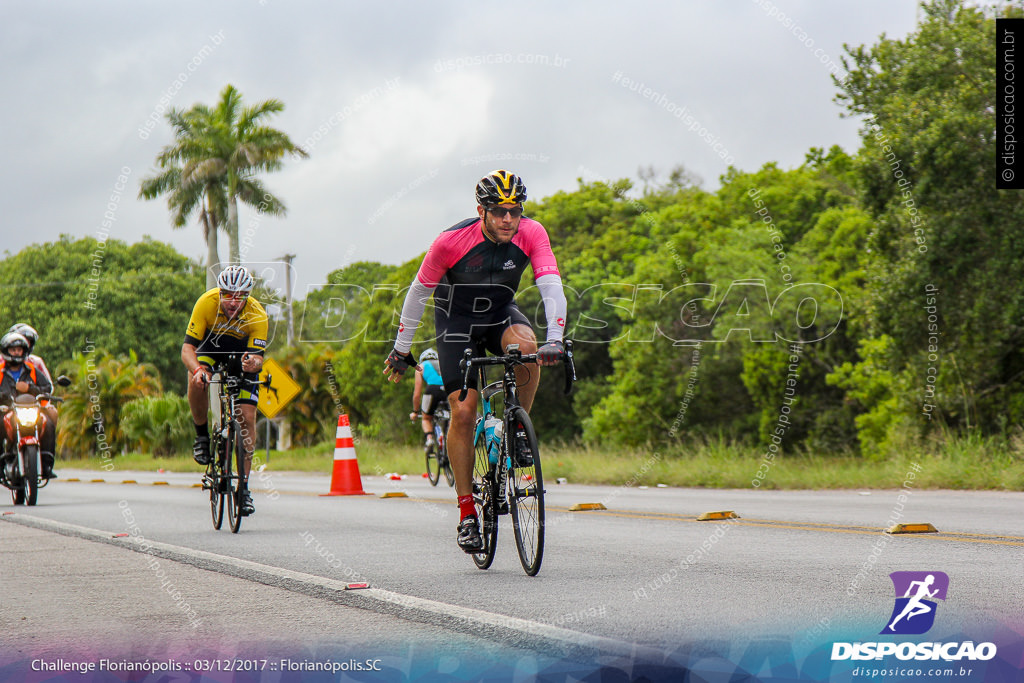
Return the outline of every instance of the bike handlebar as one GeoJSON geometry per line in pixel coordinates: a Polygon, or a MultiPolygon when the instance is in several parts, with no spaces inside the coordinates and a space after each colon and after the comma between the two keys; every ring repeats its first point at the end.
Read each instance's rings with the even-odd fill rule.
{"type": "MultiPolygon", "coordinates": [[[[469,378],[473,367],[497,365],[509,366],[530,363],[537,363],[537,354],[523,354],[516,349],[502,356],[489,356],[473,357],[473,349],[467,348],[464,352],[460,365],[464,372],[462,387],[459,394],[459,401],[463,401],[468,393],[469,378]]],[[[562,362],[565,369],[565,387],[564,392],[567,396],[572,390],[573,383],[576,379],[572,340],[567,339],[563,341],[564,351],[562,362]]]]}
{"type": "Polygon", "coordinates": [[[270,388],[272,375],[268,374],[265,380],[251,379],[235,375],[231,375],[224,371],[215,371],[212,376],[207,379],[207,384],[229,384],[233,381],[240,384],[243,383],[270,388]],[[224,379],[214,379],[223,374],[224,379]]]}

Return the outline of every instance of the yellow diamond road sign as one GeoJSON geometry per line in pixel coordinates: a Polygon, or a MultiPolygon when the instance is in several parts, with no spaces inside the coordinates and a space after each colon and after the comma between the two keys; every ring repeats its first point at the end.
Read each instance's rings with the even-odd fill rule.
{"type": "Polygon", "coordinates": [[[268,418],[274,418],[301,390],[301,386],[289,376],[282,366],[272,359],[265,358],[259,380],[264,381],[270,376],[270,386],[261,386],[258,405],[261,412],[268,418]]]}

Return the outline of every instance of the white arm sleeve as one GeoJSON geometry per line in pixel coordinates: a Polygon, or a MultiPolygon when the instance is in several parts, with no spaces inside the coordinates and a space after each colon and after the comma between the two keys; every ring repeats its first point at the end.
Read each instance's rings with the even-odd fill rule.
{"type": "Polygon", "coordinates": [[[564,293],[561,279],[558,274],[547,274],[536,279],[536,283],[544,304],[547,325],[546,342],[560,341],[564,338],[565,320],[567,313],[567,302],[564,293]]]}
{"type": "Polygon", "coordinates": [[[418,278],[415,278],[405,299],[400,318],[400,326],[394,348],[400,353],[405,354],[409,352],[417,329],[427,303],[433,293],[434,289],[421,283],[418,278]]]}

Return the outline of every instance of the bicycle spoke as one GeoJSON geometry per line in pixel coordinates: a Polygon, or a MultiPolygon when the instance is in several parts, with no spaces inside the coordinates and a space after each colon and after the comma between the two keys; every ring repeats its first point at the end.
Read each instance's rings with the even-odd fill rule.
{"type": "Polygon", "coordinates": [[[529,575],[536,575],[539,570],[543,555],[544,533],[544,494],[540,455],[537,438],[529,417],[522,408],[512,408],[511,431],[506,441],[513,467],[509,470],[509,497],[517,547],[524,571],[529,575]]]}

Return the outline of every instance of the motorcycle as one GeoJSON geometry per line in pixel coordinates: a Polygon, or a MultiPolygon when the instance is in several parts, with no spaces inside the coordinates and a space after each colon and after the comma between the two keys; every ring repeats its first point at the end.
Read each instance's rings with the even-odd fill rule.
{"type": "MultiPolygon", "coordinates": [[[[24,394],[16,396],[9,406],[0,406],[5,444],[0,471],[0,484],[12,491],[14,505],[36,505],[38,490],[46,486],[49,480],[43,476],[42,457],[40,450],[40,438],[47,426],[50,419],[42,408],[48,404],[57,404],[63,402],[62,398],[47,394],[37,395],[24,394]]],[[[68,386],[72,383],[66,376],[60,376],[56,383],[61,386],[68,386]]]]}

